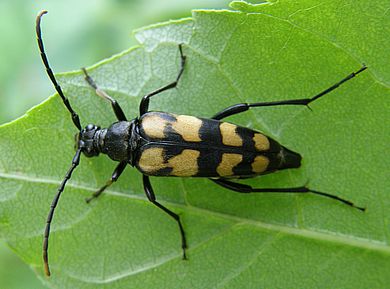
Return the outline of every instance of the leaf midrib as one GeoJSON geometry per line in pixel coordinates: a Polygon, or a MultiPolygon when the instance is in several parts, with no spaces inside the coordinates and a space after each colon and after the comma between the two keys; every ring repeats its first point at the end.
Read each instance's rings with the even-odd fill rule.
{"type": "MultiPolygon", "coordinates": [[[[390,255],[390,247],[387,245],[378,241],[369,241],[368,239],[360,238],[354,236],[353,238],[346,235],[333,235],[311,230],[299,228],[295,228],[276,224],[272,224],[224,213],[212,211],[204,208],[197,207],[190,205],[185,205],[164,200],[162,202],[174,207],[186,210],[191,210],[198,214],[211,216],[236,222],[237,224],[250,225],[260,228],[293,236],[298,236],[313,240],[326,241],[347,246],[374,251],[390,255]]],[[[12,179],[27,182],[59,185],[61,181],[60,180],[36,178],[36,177],[24,174],[17,174],[0,172],[0,178],[12,179]]],[[[104,193],[113,196],[145,201],[148,202],[147,198],[139,195],[135,195],[125,194],[118,191],[108,190],[104,193]]],[[[66,185],[75,189],[79,189],[93,192],[97,188],[92,188],[86,185],[79,185],[71,181],[66,185]]]]}

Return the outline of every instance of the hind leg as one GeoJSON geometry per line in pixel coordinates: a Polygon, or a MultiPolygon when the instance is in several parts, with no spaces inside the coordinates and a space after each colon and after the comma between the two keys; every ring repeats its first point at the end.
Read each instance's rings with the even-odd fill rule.
{"type": "Polygon", "coordinates": [[[230,190],[241,193],[310,193],[333,199],[360,210],[365,212],[365,208],[357,206],[350,201],[341,198],[337,196],[322,192],[311,189],[305,186],[288,188],[252,188],[251,186],[222,179],[209,179],[218,185],[230,190]]]}
{"type": "Polygon", "coordinates": [[[241,103],[230,106],[214,115],[212,119],[220,120],[229,116],[231,116],[248,110],[252,107],[276,106],[285,105],[301,105],[308,106],[312,102],[329,93],[339,87],[340,85],[353,78],[361,72],[368,68],[364,64],[357,72],[353,72],[335,84],[316,95],[310,98],[297,99],[277,101],[268,102],[246,103],[241,103]]]}

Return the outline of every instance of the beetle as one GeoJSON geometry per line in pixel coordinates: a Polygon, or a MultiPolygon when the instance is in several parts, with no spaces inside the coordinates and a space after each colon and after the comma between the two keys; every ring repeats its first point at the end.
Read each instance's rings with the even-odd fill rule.
{"type": "Polygon", "coordinates": [[[67,182],[78,165],[82,153],[87,157],[95,157],[101,154],[105,154],[114,161],[119,162],[110,179],[86,201],[88,203],[99,196],[120,177],[127,165],[135,167],[142,173],[143,187],[149,201],[166,213],[176,221],[180,231],[183,259],[187,258],[186,253],[187,243],[184,228],[178,215],[157,201],[149,176],[196,177],[207,178],[215,184],[230,190],[241,193],[265,193],[269,192],[286,193],[310,193],[334,199],[364,212],[365,208],[357,206],[350,201],[331,194],[312,189],[306,186],[283,188],[256,188],[234,181],[234,179],[255,177],[281,170],[301,167],[301,155],[283,146],[273,139],[260,132],[223,121],[224,118],[241,113],[255,107],[290,105],[307,106],[314,101],[334,90],[366,69],[365,65],[322,92],[310,98],[265,102],[235,104],[220,111],[209,119],[186,115],[178,115],[166,112],[149,111],[149,102],[152,97],[162,92],[176,87],[184,71],[186,57],[183,52],[183,46],[179,44],[180,62],[180,69],[174,81],[144,96],[139,104],[139,117],[128,120],[118,102],[101,89],[97,85],[84,68],[82,69],[87,83],[95,90],[96,94],[110,102],[117,121],[106,129],[90,123],[82,129],[78,115],[73,109],[68,99],[64,94],[51,69],[44,48],[41,32],[41,18],[48,11],[41,11],[36,18],[36,30],[38,45],[41,57],[49,77],[66,108],[70,112],[72,120],[78,131],[76,135],[76,152],[72,160],[72,164],[60,185],[49,210],[43,240],[43,258],[45,274],[50,277],[48,251],[50,228],[56,207],[67,182]]]}

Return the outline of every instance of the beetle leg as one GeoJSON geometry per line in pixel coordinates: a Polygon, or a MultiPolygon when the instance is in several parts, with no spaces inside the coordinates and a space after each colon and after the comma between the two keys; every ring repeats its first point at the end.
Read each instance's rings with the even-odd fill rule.
{"type": "Polygon", "coordinates": [[[148,176],[144,175],[143,176],[143,184],[145,192],[149,201],[151,202],[170,216],[177,222],[180,230],[182,246],[183,254],[183,259],[187,259],[186,253],[187,243],[184,230],[180,219],[180,216],[170,210],[158,202],[157,203],[156,198],[148,176]]]}
{"type": "Polygon", "coordinates": [[[180,78],[183,73],[185,64],[186,57],[183,53],[182,48],[182,44],[179,44],[179,49],[181,61],[181,64],[180,69],[175,81],[156,90],[148,94],[143,97],[140,103],[139,112],[140,110],[140,116],[141,116],[148,111],[149,103],[149,99],[153,96],[158,94],[166,90],[171,89],[176,87],[180,78]]]}
{"type": "Polygon", "coordinates": [[[241,193],[311,193],[315,194],[334,199],[352,207],[353,207],[362,211],[365,211],[365,208],[356,206],[350,201],[341,198],[337,196],[322,192],[311,189],[305,186],[289,188],[252,188],[251,186],[244,184],[234,182],[223,179],[209,179],[219,185],[227,189],[241,193]]]}
{"type": "Polygon", "coordinates": [[[312,102],[329,93],[337,88],[342,84],[347,81],[353,78],[361,72],[368,68],[364,64],[357,72],[353,72],[343,79],[335,84],[316,95],[310,98],[298,99],[285,100],[279,101],[263,102],[253,103],[241,103],[230,106],[219,112],[212,117],[212,119],[220,120],[226,117],[243,112],[248,110],[252,107],[272,106],[287,105],[303,105],[308,106],[312,102]]]}
{"type": "Polygon", "coordinates": [[[127,163],[127,162],[123,161],[125,162],[120,162],[116,168],[115,169],[110,180],[103,186],[100,189],[93,193],[91,197],[87,198],[86,197],[86,202],[88,203],[94,199],[100,196],[106,188],[107,188],[114,182],[118,179],[126,167],[127,163]]]}
{"type": "Polygon", "coordinates": [[[104,91],[98,87],[94,81],[88,74],[85,68],[82,68],[82,70],[85,75],[85,79],[90,86],[94,89],[97,95],[107,100],[111,103],[113,110],[116,116],[119,121],[127,121],[127,119],[120,106],[118,102],[104,91]]]}

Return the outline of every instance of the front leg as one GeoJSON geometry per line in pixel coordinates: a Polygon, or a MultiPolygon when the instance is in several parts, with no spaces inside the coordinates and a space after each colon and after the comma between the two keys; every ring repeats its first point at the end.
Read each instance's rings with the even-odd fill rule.
{"type": "Polygon", "coordinates": [[[151,97],[160,93],[166,90],[171,89],[176,87],[178,82],[182,75],[184,70],[185,63],[186,57],[183,53],[182,48],[182,44],[179,44],[179,53],[180,51],[181,64],[180,69],[175,81],[156,90],[148,94],[143,97],[140,103],[139,112],[140,110],[140,117],[148,111],[150,97],[151,97]]]}
{"type": "Polygon", "coordinates": [[[117,101],[106,93],[106,92],[98,87],[94,81],[88,74],[85,68],[82,68],[82,70],[85,75],[85,79],[90,86],[94,89],[97,95],[109,101],[110,101],[113,110],[119,122],[120,121],[127,121],[127,119],[122,109],[117,101]]]}
{"type": "Polygon", "coordinates": [[[121,161],[115,169],[110,179],[110,180],[107,181],[105,185],[100,188],[100,189],[93,193],[91,197],[87,198],[86,201],[88,203],[92,201],[94,199],[99,197],[103,192],[106,189],[114,182],[118,179],[126,167],[127,166],[127,162],[125,161],[122,162],[121,161]]]}

